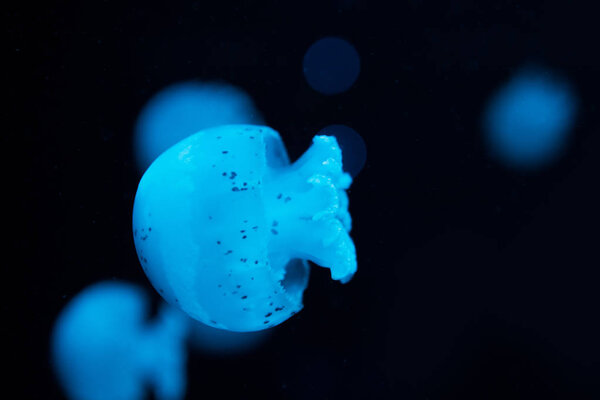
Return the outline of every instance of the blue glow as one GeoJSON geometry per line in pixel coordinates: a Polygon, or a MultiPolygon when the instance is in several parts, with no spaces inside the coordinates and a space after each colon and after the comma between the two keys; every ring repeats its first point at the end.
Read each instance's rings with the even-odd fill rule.
{"type": "Polygon", "coordinates": [[[314,90],[327,95],[338,94],[346,91],[355,83],[360,71],[360,58],[353,45],[342,39],[334,37],[328,37],[319,40],[310,46],[304,57],[303,64],[303,68],[304,74],[308,83],[314,90]]]}
{"type": "Polygon", "coordinates": [[[155,321],[147,322],[149,302],[142,290],[134,285],[117,282],[103,282],[88,287],[75,297],[61,312],[55,324],[51,341],[51,348],[55,372],[69,399],[76,400],[93,400],[97,399],[128,400],[145,399],[147,387],[152,388],[157,399],[164,400],[184,399],[186,380],[185,365],[187,357],[184,342],[189,323],[186,316],[174,308],[164,305],[155,321]]]}
{"type": "Polygon", "coordinates": [[[140,171],[145,171],[150,164],[164,151],[181,140],[201,130],[221,125],[234,124],[262,124],[262,118],[260,114],[255,108],[252,100],[245,92],[233,86],[222,83],[204,83],[191,81],[172,85],[164,89],[150,99],[141,112],[137,121],[134,138],[134,146],[137,164],[140,171]]]}
{"type": "Polygon", "coordinates": [[[356,177],[365,165],[367,156],[366,145],[361,136],[353,129],[345,125],[336,124],[334,125],[329,125],[318,132],[318,135],[334,136],[338,143],[344,156],[344,170],[349,173],[352,177],[356,177]]]}
{"type": "Polygon", "coordinates": [[[211,327],[199,322],[195,322],[191,328],[190,339],[190,343],[192,347],[203,353],[207,354],[223,356],[236,355],[250,351],[263,344],[270,334],[271,330],[266,330],[251,332],[235,332],[211,327]]]}
{"type": "Polygon", "coordinates": [[[487,143],[493,156],[509,166],[524,169],[534,169],[545,166],[560,156],[568,138],[569,131],[573,124],[576,110],[576,100],[568,84],[546,72],[539,70],[526,70],[516,76],[496,93],[489,103],[484,114],[484,127],[487,143]]]}
{"type": "Polygon", "coordinates": [[[286,320],[302,308],[302,295],[308,281],[307,259],[330,269],[332,278],[344,282],[350,281],[356,269],[355,247],[349,235],[351,225],[346,190],[353,179],[342,170],[342,154],[334,137],[316,136],[307,152],[290,166],[285,148],[277,132],[267,127],[246,125],[232,125],[205,130],[183,140],[162,154],[148,169],[139,183],[133,210],[133,235],[138,257],[145,272],[156,289],[170,304],[178,306],[193,318],[213,327],[235,331],[254,331],[269,328],[286,320]]]}

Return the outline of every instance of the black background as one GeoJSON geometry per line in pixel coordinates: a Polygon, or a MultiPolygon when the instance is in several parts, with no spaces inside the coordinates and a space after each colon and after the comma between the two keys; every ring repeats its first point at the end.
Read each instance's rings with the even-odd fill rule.
{"type": "Polygon", "coordinates": [[[62,398],[47,356],[51,325],[63,306],[85,286],[104,279],[121,279],[150,287],[137,261],[131,234],[131,209],[139,176],[133,163],[132,132],[137,114],[149,97],[168,84],[190,79],[223,79],[248,91],[271,126],[280,132],[292,158],[302,154],[319,128],[336,123],[348,124],[362,135],[368,147],[368,163],[349,191],[359,269],[347,286],[331,281],[326,270],[314,267],[302,312],[276,329],[270,341],[253,352],[240,357],[218,358],[191,353],[188,365],[188,398],[248,398],[551,399],[600,398],[599,250],[599,156],[600,29],[597,10],[562,2],[480,1],[430,2],[417,0],[380,3],[351,0],[334,2],[167,2],[163,4],[120,2],[51,2],[5,7],[3,29],[10,45],[5,48],[5,131],[3,135],[5,198],[14,203],[5,208],[10,249],[19,256],[3,266],[7,298],[1,310],[18,314],[16,322],[1,324],[9,349],[5,363],[29,382],[19,386],[16,398],[62,398]],[[566,154],[558,162],[538,173],[521,173],[504,168],[487,157],[480,129],[481,111],[490,94],[521,66],[534,61],[568,77],[580,100],[579,113],[566,154]],[[313,41],[328,35],[341,36],[354,44],[361,57],[361,72],[355,86],[342,95],[324,96],[310,89],[302,75],[302,56],[313,41]],[[5,274],[16,271],[20,279],[5,274]]]}

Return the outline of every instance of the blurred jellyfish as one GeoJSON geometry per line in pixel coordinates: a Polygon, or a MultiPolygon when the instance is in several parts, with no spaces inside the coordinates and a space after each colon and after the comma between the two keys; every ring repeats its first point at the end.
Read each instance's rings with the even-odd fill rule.
{"type": "Polygon", "coordinates": [[[200,322],[195,321],[190,328],[189,342],[193,348],[205,354],[223,356],[238,355],[255,349],[265,342],[272,332],[269,330],[250,332],[235,332],[211,327],[200,322]]]}
{"type": "Polygon", "coordinates": [[[360,71],[360,58],[354,46],[345,40],[334,37],[327,37],[317,41],[311,45],[304,56],[303,65],[303,71],[309,85],[315,90],[323,94],[329,95],[338,94],[346,91],[355,83],[360,71]]]}
{"type": "Polygon", "coordinates": [[[344,162],[343,166],[344,170],[355,178],[365,165],[367,156],[365,143],[361,136],[353,129],[348,126],[339,124],[335,124],[327,126],[319,131],[317,135],[323,135],[335,137],[344,156],[344,162]]]}
{"type": "Polygon", "coordinates": [[[353,179],[342,170],[342,154],[334,136],[315,136],[311,147],[294,163],[290,165],[285,147],[277,132],[265,126],[231,125],[201,131],[180,142],[162,154],[145,173],[138,186],[133,211],[133,229],[134,241],[141,265],[155,288],[170,304],[178,306],[192,317],[212,327],[241,332],[262,330],[279,324],[301,310],[303,293],[308,281],[307,259],[330,269],[332,278],[345,283],[353,277],[357,267],[354,243],[349,235],[351,224],[346,191],[353,179]]]}
{"type": "Polygon", "coordinates": [[[484,112],[483,123],[486,141],[491,154],[505,164],[515,168],[529,170],[536,169],[547,165],[558,158],[565,145],[575,117],[576,109],[576,99],[569,85],[563,80],[547,71],[532,68],[521,71],[514,77],[492,97],[484,112]]]}
{"type": "Polygon", "coordinates": [[[134,137],[134,145],[136,160],[139,170],[143,172],[162,152],[181,140],[203,129],[221,125],[236,124],[262,124],[262,117],[255,107],[251,98],[239,88],[223,83],[204,83],[191,81],[171,85],[161,91],[149,100],[138,117],[134,137]]]}
{"type": "Polygon", "coordinates": [[[69,399],[76,400],[110,399],[115,400],[133,400],[145,398],[147,388],[151,387],[156,398],[162,400],[176,400],[184,398],[186,381],[185,371],[186,355],[184,344],[189,325],[189,319],[179,311],[165,304],[160,310],[156,319],[148,322],[149,301],[142,289],[134,285],[118,282],[103,282],[92,285],[81,292],[62,310],[55,324],[51,340],[51,353],[55,372],[69,399]]]}

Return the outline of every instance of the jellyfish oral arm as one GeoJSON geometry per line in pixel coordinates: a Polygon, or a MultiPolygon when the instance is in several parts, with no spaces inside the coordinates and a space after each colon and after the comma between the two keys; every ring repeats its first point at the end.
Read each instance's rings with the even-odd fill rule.
{"type": "Polygon", "coordinates": [[[266,220],[271,224],[270,252],[285,255],[291,259],[296,258],[307,259],[323,267],[330,268],[332,279],[346,283],[351,279],[357,268],[355,247],[349,235],[351,220],[347,208],[347,197],[345,192],[352,180],[350,176],[342,171],[342,155],[334,137],[326,136],[316,136],[311,147],[292,165],[265,177],[266,220]]]}

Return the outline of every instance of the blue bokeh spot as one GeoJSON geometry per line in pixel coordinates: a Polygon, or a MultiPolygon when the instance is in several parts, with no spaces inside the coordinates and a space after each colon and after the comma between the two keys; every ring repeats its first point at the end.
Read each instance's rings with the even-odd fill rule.
{"type": "Polygon", "coordinates": [[[344,171],[348,172],[352,177],[356,177],[365,165],[367,157],[366,145],[362,137],[353,129],[347,125],[339,124],[332,124],[334,125],[329,125],[319,131],[317,135],[323,135],[335,137],[341,149],[343,156],[343,165],[344,171]]]}
{"type": "Polygon", "coordinates": [[[234,124],[255,124],[262,123],[262,117],[255,107],[251,98],[242,90],[228,84],[215,82],[201,82],[191,81],[174,84],[162,90],[150,99],[141,112],[137,121],[134,137],[134,148],[138,169],[143,172],[164,151],[181,140],[201,130],[221,125],[234,124]]]}
{"type": "Polygon", "coordinates": [[[204,354],[209,354],[213,356],[230,356],[242,354],[251,351],[255,349],[265,342],[270,335],[271,330],[264,330],[252,332],[235,332],[211,327],[200,322],[195,321],[190,330],[189,342],[193,348],[204,354]]]}
{"type": "Polygon", "coordinates": [[[521,169],[535,169],[548,165],[560,155],[566,144],[576,113],[576,99],[569,85],[564,81],[546,71],[538,69],[528,69],[515,76],[493,96],[484,113],[484,129],[489,150],[494,156],[506,165],[521,169]]]}
{"type": "Polygon", "coordinates": [[[328,37],[319,40],[310,46],[304,57],[303,64],[303,71],[309,85],[315,90],[323,94],[329,95],[338,94],[346,91],[355,83],[360,71],[360,58],[354,46],[345,40],[335,37],[328,37]]]}

